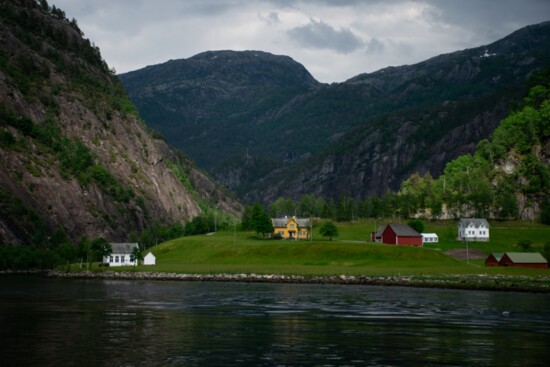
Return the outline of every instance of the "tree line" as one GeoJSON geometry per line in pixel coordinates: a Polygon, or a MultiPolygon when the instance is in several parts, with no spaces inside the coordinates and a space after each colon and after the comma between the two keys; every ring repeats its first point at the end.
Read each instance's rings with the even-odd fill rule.
{"type": "Polygon", "coordinates": [[[502,121],[490,139],[479,142],[475,153],[461,156],[447,164],[442,174],[436,179],[429,172],[424,174],[415,173],[402,183],[398,191],[388,190],[384,196],[372,196],[361,199],[351,197],[345,192],[328,200],[311,195],[305,195],[297,200],[280,197],[266,207],[270,217],[290,216],[327,218],[339,221],[352,221],[356,219],[400,216],[404,218],[419,216],[430,218],[440,218],[444,213],[446,217],[475,216],[504,220],[515,219],[521,216],[519,201],[523,201],[528,208],[538,208],[541,222],[550,224],[550,167],[544,160],[549,158],[545,148],[550,138],[550,68],[533,76],[528,95],[515,111],[502,121]]]}

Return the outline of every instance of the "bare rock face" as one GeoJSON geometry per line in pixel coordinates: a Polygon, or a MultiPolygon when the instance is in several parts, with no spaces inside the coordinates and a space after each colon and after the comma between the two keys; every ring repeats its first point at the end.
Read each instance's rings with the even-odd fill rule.
{"type": "Polygon", "coordinates": [[[8,1],[0,4],[0,45],[0,94],[1,110],[0,133],[2,137],[0,151],[0,243],[30,242],[37,227],[50,231],[61,228],[73,241],[84,235],[90,238],[102,236],[112,241],[126,241],[129,231],[146,229],[154,220],[164,224],[183,223],[200,214],[205,207],[215,206],[234,215],[241,211],[241,205],[222,188],[196,169],[186,156],[174,153],[164,140],[154,138],[133,110],[116,77],[108,70],[97,49],[84,39],[77,27],[58,14],[42,9],[33,1],[8,1]]]}

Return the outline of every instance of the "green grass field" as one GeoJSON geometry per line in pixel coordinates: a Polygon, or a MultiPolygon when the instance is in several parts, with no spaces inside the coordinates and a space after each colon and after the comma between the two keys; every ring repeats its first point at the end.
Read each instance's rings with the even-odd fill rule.
{"type": "MultiPolygon", "coordinates": [[[[483,266],[483,260],[474,260],[467,263],[447,256],[444,252],[450,249],[466,247],[464,243],[456,241],[456,222],[425,223],[425,232],[437,232],[440,238],[439,243],[418,248],[370,243],[370,233],[379,223],[372,221],[364,221],[353,223],[338,223],[340,235],[332,241],[322,237],[314,228],[313,241],[266,240],[256,237],[255,233],[245,232],[222,231],[209,235],[184,237],[160,244],[150,249],[157,256],[157,266],[138,266],[139,271],[190,273],[246,273],[269,274],[334,275],[378,275],[383,276],[398,275],[488,274],[520,275],[535,276],[550,275],[549,270],[499,268],[487,268],[483,266]]],[[[530,240],[533,244],[532,251],[542,251],[543,244],[550,241],[550,226],[546,226],[524,222],[491,223],[491,242],[468,243],[470,249],[478,249],[488,254],[492,252],[521,251],[516,245],[519,240],[530,240]]]]}

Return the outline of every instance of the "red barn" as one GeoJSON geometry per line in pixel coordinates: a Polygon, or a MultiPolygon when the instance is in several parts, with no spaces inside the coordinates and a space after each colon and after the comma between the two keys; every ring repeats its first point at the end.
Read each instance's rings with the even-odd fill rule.
{"type": "Polygon", "coordinates": [[[539,268],[548,269],[548,263],[546,259],[539,253],[520,253],[508,252],[504,254],[499,262],[499,266],[518,267],[535,268],[539,268]]]}
{"type": "Polygon", "coordinates": [[[485,266],[499,266],[499,262],[501,259],[503,255],[502,253],[492,253],[485,261],[485,266]]]}
{"type": "Polygon", "coordinates": [[[422,238],[421,234],[409,226],[401,224],[388,224],[383,231],[381,237],[381,242],[387,244],[403,245],[416,246],[422,246],[422,238]]]}

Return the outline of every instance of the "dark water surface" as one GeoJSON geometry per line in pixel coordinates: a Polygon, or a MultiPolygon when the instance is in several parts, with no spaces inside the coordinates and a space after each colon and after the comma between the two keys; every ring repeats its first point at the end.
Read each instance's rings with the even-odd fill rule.
{"type": "Polygon", "coordinates": [[[550,295],[534,294],[360,286],[138,281],[76,280],[2,276],[0,282],[0,366],[402,366],[452,365],[461,366],[550,366],[550,295]]]}

